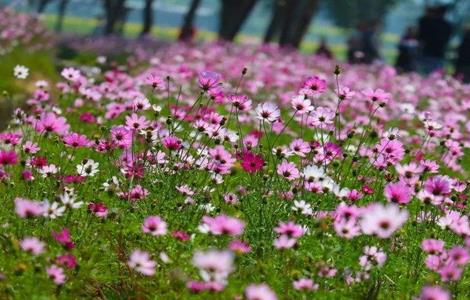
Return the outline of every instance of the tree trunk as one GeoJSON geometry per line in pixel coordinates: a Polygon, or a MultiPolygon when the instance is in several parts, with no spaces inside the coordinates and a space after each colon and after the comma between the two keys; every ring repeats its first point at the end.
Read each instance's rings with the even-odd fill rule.
{"type": "Polygon", "coordinates": [[[295,48],[299,48],[300,45],[304,36],[307,32],[309,28],[311,21],[317,10],[318,6],[318,0],[306,0],[305,6],[303,7],[301,15],[298,21],[297,25],[294,29],[291,37],[290,44],[292,46],[295,48]]]}
{"type": "Polygon", "coordinates": [[[142,30],[140,35],[142,36],[146,35],[150,33],[153,25],[153,9],[152,4],[153,6],[153,0],[145,0],[145,5],[143,11],[143,23],[142,30]]]}
{"type": "Polygon", "coordinates": [[[201,0],[192,0],[190,7],[184,18],[184,21],[180,31],[179,40],[183,41],[187,41],[190,40],[193,34],[193,23],[196,13],[197,10],[201,2],[201,0]]]}
{"type": "Polygon", "coordinates": [[[37,8],[37,12],[38,14],[42,14],[45,10],[47,6],[51,1],[52,0],[39,0],[37,8]]]}
{"type": "Polygon", "coordinates": [[[300,0],[290,0],[291,1],[288,1],[285,10],[286,8],[286,16],[285,16],[279,41],[279,45],[282,46],[286,46],[288,45],[291,38],[292,33],[294,25],[298,11],[300,2],[300,0]]]}
{"type": "Polygon", "coordinates": [[[222,5],[220,18],[219,35],[219,39],[227,41],[233,41],[235,37],[240,30],[243,24],[256,4],[257,0],[222,0],[222,5]]]}
{"type": "Polygon", "coordinates": [[[283,23],[283,20],[286,14],[286,8],[285,6],[287,5],[286,0],[277,0],[274,6],[271,20],[266,31],[263,39],[264,43],[269,43],[273,41],[278,36],[283,23]]]}
{"type": "Polygon", "coordinates": [[[107,35],[111,35],[115,33],[116,25],[118,22],[121,16],[125,14],[125,0],[104,0],[104,7],[106,18],[106,22],[104,30],[104,34],[107,35]]]}
{"type": "Polygon", "coordinates": [[[60,2],[58,8],[58,13],[57,20],[55,28],[55,31],[59,33],[62,32],[63,25],[63,21],[66,11],[67,6],[69,2],[69,0],[60,0],[60,2]]]}

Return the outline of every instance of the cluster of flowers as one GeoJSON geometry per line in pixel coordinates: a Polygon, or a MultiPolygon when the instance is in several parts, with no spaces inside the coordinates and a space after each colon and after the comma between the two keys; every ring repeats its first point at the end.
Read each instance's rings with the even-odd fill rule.
{"type": "Polygon", "coordinates": [[[0,8],[0,56],[4,55],[10,52],[16,47],[20,46],[30,51],[35,51],[48,47],[47,41],[51,39],[51,35],[47,29],[37,17],[27,14],[15,12],[14,10],[7,8],[0,8]]]}
{"type": "Polygon", "coordinates": [[[451,299],[448,289],[457,290],[457,285],[443,287],[448,281],[459,282],[469,258],[470,226],[468,218],[466,173],[462,161],[470,140],[470,87],[439,73],[424,79],[416,75],[399,75],[389,66],[347,66],[342,70],[326,59],[285,52],[270,47],[252,48],[209,44],[195,47],[180,45],[153,53],[150,64],[135,69],[135,76],[103,63],[100,72],[89,73],[86,68],[64,68],[61,73],[63,80],[56,85],[61,100],[54,102],[48,82],[40,81],[28,102],[28,113],[17,108],[8,130],[0,135],[0,177],[3,186],[10,185],[11,209],[17,213],[9,218],[24,250],[36,255],[46,255],[46,235],[34,229],[36,224],[44,224],[45,228],[64,228],[51,236],[67,251],[46,260],[45,272],[59,285],[77,277],[76,265],[89,243],[95,244],[95,231],[114,229],[118,241],[107,262],[143,276],[165,278],[165,273],[181,267],[186,273],[182,278],[188,291],[195,293],[225,293],[235,276],[247,299],[276,299],[281,289],[292,297],[303,292],[332,293],[336,290],[371,284],[373,289],[400,276],[411,257],[415,266],[409,280],[418,280],[420,286],[400,293],[415,296],[424,285],[417,299],[451,299]],[[276,278],[252,275],[266,266],[283,273],[276,278]],[[129,227],[136,239],[122,242],[122,227],[129,227]],[[440,276],[429,280],[423,266],[440,276]],[[420,259],[420,242],[428,258],[420,259]],[[380,271],[385,273],[387,281],[380,282],[380,271]],[[284,290],[286,280],[294,291],[284,290]],[[452,246],[449,251],[444,249],[444,241],[452,246]],[[86,227],[83,231],[70,218],[86,227]],[[185,243],[184,250],[179,250],[178,243],[185,243]],[[396,269],[385,267],[395,262],[396,269]],[[152,254],[158,248],[158,259],[152,254]]]}

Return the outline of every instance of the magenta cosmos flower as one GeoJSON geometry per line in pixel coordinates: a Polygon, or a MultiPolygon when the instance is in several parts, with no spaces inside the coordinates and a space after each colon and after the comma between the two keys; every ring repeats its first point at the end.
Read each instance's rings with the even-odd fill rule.
{"type": "Polygon", "coordinates": [[[261,155],[258,155],[253,153],[249,151],[244,151],[241,156],[241,165],[244,170],[249,173],[253,173],[261,170],[262,169],[264,165],[264,161],[261,155]]]}
{"type": "Polygon", "coordinates": [[[70,232],[68,228],[63,228],[60,232],[52,231],[52,234],[53,238],[67,249],[70,249],[75,247],[75,245],[71,238],[70,232]]]}
{"type": "Polygon", "coordinates": [[[9,151],[0,151],[0,165],[6,166],[7,165],[13,165],[17,163],[17,155],[15,151],[11,150],[9,151]]]}
{"type": "Polygon", "coordinates": [[[74,132],[66,135],[63,138],[64,143],[66,146],[74,148],[87,147],[90,145],[90,142],[85,135],[82,135],[74,132]]]}
{"type": "Polygon", "coordinates": [[[386,199],[392,202],[400,204],[407,204],[410,202],[412,195],[412,189],[405,184],[401,182],[397,182],[395,183],[390,183],[385,186],[384,193],[386,199]]]}

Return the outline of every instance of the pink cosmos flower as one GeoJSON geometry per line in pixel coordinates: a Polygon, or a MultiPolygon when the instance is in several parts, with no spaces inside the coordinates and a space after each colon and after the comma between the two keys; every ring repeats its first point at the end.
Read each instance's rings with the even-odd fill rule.
{"type": "Polygon", "coordinates": [[[51,265],[50,267],[46,268],[46,271],[50,279],[52,279],[55,284],[57,285],[61,285],[65,283],[66,277],[64,273],[64,270],[56,265],[51,265]]]}
{"type": "Polygon", "coordinates": [[[440,254],[444,252],[444,241],[433,239],[427,239],[422,241],[421,246],[422,250],[429,254],[436,255],[436,254],[440,254]]]}
{"type": "Polygon", "coordinates": [[[131,190],[127,192],[123,192],[119,193],[119,196],[124,199],[128,199],[131,201],[141,200],[148,196],[149,194],[148,190],[144,188],[140,185],[135,185],[131,190]]]}
{"type": "Polygon", "coordinates": [[[311,149],[309,143],[308,143],[301,139],[295,139],[290,143],[289,147],[292,152],[293,153],[301,157],[305,157],[307,153],[309,153],[311,149]]]}
{"type": "Polygon", "coordinates": [[[439,286],[425,286],[421,291],[420,295],[415,299],[417,300],[451,300],[451,294],[446,290],[439,286]]]}
{"type": "Polygon", "coordinates": [[[262,121],[267,121],[271,123],[272,123],[278,119],[279,119],[280,115],[280,111],[277,105],[268,102],[268,103],[259,104],[256,108],[255,111],[256,118],[262,121]]]}
{"type": "Polygon", "coordinates": [[[384,193],[386,199],[392,202],[400,204],[407,204],[410,202],[412,195],[412,189],[408,186],[405,184],[401,182],[398,182],[394,183],[389,183],[385,186],[384,193]]]}
{"type": "Polygon", "coordinates": [[[277,173],[285,178],[290,181],[292,181],[300,177],[300,173],[295,164],[285,160],[277,166],[277,173]]]}
{"type": "Polygon", "coordinates": [[[119,147],[125,149],[127,149],[131,147],[132,143],[132,134],[130,130],[126,127],[122,125],[112,127],[110,132],[112,141],[119,147]]]}
{"type": "Polygon", "coordinates": [[[317,290],[319,286],[318,284],[314,283],[315,282],[311,279],[307,278],[301,278],[293,282],[293,285],[294,289],[299,290],[309,290],[307,291],[317,290]]]}
{"type": "Polygon", "coordinates": [[[41,202],[33,201],[21,198],[15,198],[14,203],[15,201],[15,210],[18,215],[19,216],[23,218],[38,216],[42,216],[45,212],[45,208],[43,203],[41,202]]]}
{"type": "Polygon", "coordinates": [[[287,249],[291,248],[295,246],[297,242],[297,239],[289,237],[290,236],[286,235],[283,234],[274,240],[273,244],[275,248],[280,249],[287,249]]]}
{"type": "Polygon", "coordinates": [[[192,261],[193,265],[199,269],[200,274],[204,281],[209,282],[213,281],[221,283],[225,283],[228,276],[234,270],[233,266],[233,262],[234,258],[232,252],[226,250],[222,251],[214,250],[210,250],[205,252],[197,251],[194,255],[192,261]]]}
{"type": "Polygon", "coordinates": [[[63,77],[67,80],[72,81],[70,82],[75,82],[79,80],[81,76],[80,73],[80,71],[73,68],[64,68],[61,73],[62,77],[63,77]]]}
{"type": "Polygon", "coordinates": [[[156,272],[156,262],[150,259],[150,256],[148,252],[142,251],[137,249],[132,252],[128,261],[128,263],[129,267],[146,276],[153,276],[156,272]]]}
{"type": "Polygon", "coordinates": [[[307,78],[303,84],[300,92],[308,96],[314,96],[323,93],[327,88],[327,82],[317,76],[311,76],[307,78]]]}
{"type": "Polygon", "coordinates": [[[262,283],[263,284],[252,284],[248,286],[245,290],[245,295],[247,299],[248,300],[278,300],[277,296],[273,290],[266,284],[262,283]]]}
{"type": "Polygon", "coordinates": [[[408,218],[408,213],[406,210],[402,210],[395,204],[389,204],[385,206],[378,203],[374,203],[368,206],[361,217],[360,224],[362,231],[366,234],[371,235],[375,235],[381,238],[387,238],[391,236],[395,231],[401,228],[408,218]]]}
{"type": "Polygon", "coordinates": [[[161,90],[165,88],[165,81],[160,77],[154,73],[149,73],[145,78],[144,82],[147,84],[152,86],[154,90],[155,89],[159,89],[161,90]]]}
{"type": "Polygon", "coordinates": [[[66,135],[63,138],[64,143],[69,147],[76,148],[84,147],[88,147],[89,146],[91,142],[89,141],[85,135],[82,135],[74,132],[66,135]]]}
{"type": "Polygon", "coordinates": [[[444,282],[457,281],[461,278],[461,276],[463,272],[464,271],[455,264],[449,263],[443,266],[444,267],[439,268],[438,273],[440,275],[441,279],[444,282]]]}
{"type": "Polygon", "coordinates": [[[368,89],[362,92],[368,99],[374,103],[384,103],[386,104],[390,98],[391,95],[383,90],[381,89],[371,90],[373,89],[368,89]]]}
{"type": "Polygon", "coordinates": [[[134,113],[130,116],[126,116],[126,118],[125,119],[127,128],[134,131],[138,131],[146,128],[150,125],[149,121],[144,117],[146,116],[140,116],[135,113],[134,113]]]}
{"type": "Polygon", "coordinates": [[[229,95],[228,98],[230,102],[235,108],[241,111],[248,111],[250,110],[252,105],[252,101],[245,95],[229,95]]]}
{"type": "Polygon", "coordinates": [[[177,150],[181,148],[182,146],[182,142],[179,138],[172,136],[168,136],[164,138],[163,138],[162,142],[164,147],[170,150],[177,150]]]}
{"type": "Polygon", "coordinates": [[[470,260],[470,256],[467,250],[467,249],[464,248],[460,246],[454,246],[454,247],[450,249],[447,253],[449,260],[459,266],[463,266],[467,264],[470,260]]]}
{"type": "Polygon", "coordinates": [[[209,232],[215,235],[220,235],[225,234],[233,236],[237,236],[242,234],[245,226],[245,223],[236,218],[230,217],[226,215],[220,215],[213,218],[208,216],[203,216],[203,223],[208,226],[209,232]]]}
{"type": "Polygon", "coordinates": [[[295,110],[297,114],[302,115],[314,110],[314,108],[309,99],[306,99],[304,95],[300,95],[293,97],[291,101],[291,107],[295,110]]]}
{"type": "Polygon", "coordinates": [[[291,221],[289,222],[280,222],[278,226],[274,230],[276,233],[289,236],[289,237],[298,238],[304,235],[304,230],[302,226],[298,225],[291,221]]]}
{"type": "Polygon", "coordinates": [[[20,142],[22,135],[20,134],[8,132],[4,132],[6,133],[0,133],[0,140],[6,145],[10,145],[14,146],[18,144],[20,142]]]}
{"type": "Polygon", "coordinates": [[[41,148],[37,144],[30,141],[26,141],[23,146],[23,151],[28,154],[33,154],[37,153],[40,149],[41,148]]]}
{"type": "Polygon", "coordinates": [[[69,131],[70,126],[64,117],[58,117],[55,113],[51,112],[46,112],[41,115],[40,118],[35,125],[35,130],[40,133],[49,133],[54,132],[60,135],[63,135],[69,131]]]}
{"type": "Polygon", "coordinates": [[[200,88],[205,91],[208,91],[218,86],[219,83],[221,79],[221,75],[218,73],[210,71],[204,71],[200,73],[199,72],[199,76],[198,80],[200,88]]]}
{"type": "Polygon", "coordinates": [[[443,176],[435,176],[426,180],[424,184],[424,189],[428,192],[436,196],[443,196],[448,195],[451,191],[450,186],[450,182],[447,177],[443,176]]]}
{"type": "Polygon", "coordinates": [[[145,218],[144,222],[142,226],[142,231],[145,233],[150,233],[151,235],[156,236],[165,235],[167,232],[167,223],[162,219],[158,216],[150,216],[146,218],[145,218]]]}
{"type": "Polygon", "coordinates": [[[230,242],[229,247],[230,250],[238,254],[247,253],[251,252],[251,247],[246,243],[242,241],[238,240],[233,240],[235,241],[230,242]]]}
{"type": "Polygon", "coordinates": [[[45,250],[45,243],[39,240],[38,238],[34,237],[27,237],[20,241],[20,246],[23,251],[29,252],[34,255],[38,255],[44,252],[45,250]]]}

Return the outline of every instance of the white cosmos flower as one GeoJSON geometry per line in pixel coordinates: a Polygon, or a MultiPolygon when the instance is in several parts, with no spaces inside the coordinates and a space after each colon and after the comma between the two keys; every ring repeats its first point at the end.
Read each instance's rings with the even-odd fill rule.
{"type": "Polygon", "coordinates": [[[88,160],[84,160],[81,164],[77,165],[76,170],[77,168],[77,172],[80,176],[89,177],[87,176],[92,177],[99,171],[98,169],[99,163],[91,159],[86,159],[88,160]]]}
{"type": "Polygon", "coordinates": [[[59,195],[59,197],[64,206],[67,207],[74,209],[79,208],[85,203],[82,201],[76,201],[76,196],[72,194],[67,193],[63,193],[65,194],[59,195]]]}
{"type": "Polygon", "coordinates": [[[27,78],[29,74],[29,70],[27,67],[20,65],[16,65],[13,72],[15,77],[18,79],[25,79],[27,78]]]}
{"type": "Polygon", "coordinates": [[[325,173],[324,169],[315,165],[310,165],[306,167],[305,167],[303,171],[304,178],[307,179],[312,179],[317,180],[321,179],[325,177],[325,173]]]}
{"type": "Polygon", "coordinates": [[[313,211],[311,205],[304,200],[300,200],[300,201],[295,200],[294,203],[294,207],[293,205],[292,210],[296,211],[300,211],[303,215],[312,215],[313,213],[313,211]]]}
{"type": "Polygon", "coordinates": [[[55,219],[58,217],[62,216],[65,211],[65,207],[63,206],[59,206],[59,204],[58,202],[54,202],[51,204],[47,199],[43,201],[44,205],[44,216],[49,218],[51,219],[55,219]]]}

